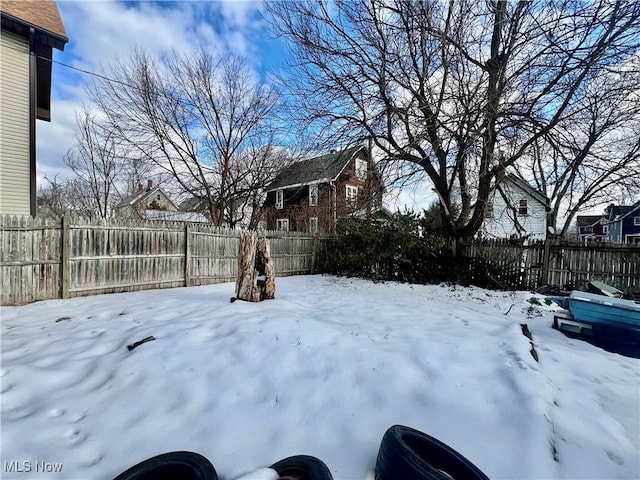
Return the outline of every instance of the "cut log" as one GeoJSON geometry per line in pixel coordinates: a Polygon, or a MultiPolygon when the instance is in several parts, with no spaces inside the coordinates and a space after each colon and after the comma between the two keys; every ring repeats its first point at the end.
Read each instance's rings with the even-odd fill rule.
{"type": "Polygon", "coordinates": [[[267,299],[273,299],[275,296],[275,273],[272,259],[271,258],[269,244],[266,238],[258,239],[255,233],[241,231],[240,236],[238,262],[238,269],[236,285],[236,298],[244,301],[256,302],[267,299]]]}

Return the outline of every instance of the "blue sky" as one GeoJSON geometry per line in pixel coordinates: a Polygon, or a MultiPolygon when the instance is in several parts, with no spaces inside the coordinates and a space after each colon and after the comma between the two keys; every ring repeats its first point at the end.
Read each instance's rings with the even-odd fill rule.
{"type": "MultiPolygon", "coordinates": [[[[257,1],[152,1],[56,0],[69,40],[63,52],[54,51],[54,61],[87,71],[99,73],[118,57],[125,58],[135,46],[141,47],[152,54],[171,49],[186,51],[204,43],[218,51],[238,53],[246,57],[257,73],[265,78],[284,64],[285,47],[283,42],[269,36],[266,22],[261,13],[263,5],[257,1]]],[[[63,163],[64,154],[75,142],[75,116],[86,99],[84,87],[92,76],[56,63],[53,67],[52,118],[51,123],[37,122],[38,178],[70,175],[63,163]]]]}
{"type": "MultiPolygon", "coordinates": [[[[217,51],[238,53],[245,56],[257,74],[268,80],[270,73],[281,71],[285,64],[286,48],[284,41],[272,37],[268,30],[268,24],[263,15],[264,7],[262,1],[225,0],[139,1],[85,0],[56,0],[69,40],[63,52],[54,52],[53,78],[51,123],[37,122],[38,181],[41,185],[45,176],[51,179],[55,177],[64,178],[73,175],[63,164],[64,154],[75,144],[76,114],[87,100],[84,87],[93,77],[68,67],[99,73],[117,58],[126,58],[134,47],[141,47],[153,55],[167,50],[188,51],[204,43],[217,51]]],[[[388,192],[386,202],[393,210],[407,207],[419,209],[428,205],[434,200],[430,185],[419,183],[417,189],[406,188],[401,192],[388,192]]]]}

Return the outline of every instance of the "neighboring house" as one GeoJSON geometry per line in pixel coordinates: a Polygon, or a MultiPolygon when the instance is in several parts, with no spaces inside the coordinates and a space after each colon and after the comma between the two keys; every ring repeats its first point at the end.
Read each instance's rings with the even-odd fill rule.
{"type": "Polygon", "coordinates": [[[50,105],[52,70],[52,48],[62,50],[68,41],[56,3],[52,0],[26,1],[1,0],[0,5],[1,23],[0,54],[0,213],[36,216],[37,210],[36,189],[36,119],[50,121],[51,117],[50,105]]]}
{"type": "Polygon", "coordinates": [[[267,229],[272,230],[335,233],[342,221],[356,217],[365,217],[381,208],[383,188],[380,178],[372,162],[367,148],[360,146],[346,149],[294,163],[280,172],[266,190],[266,199],[264,205],[264,219],[267,229]]]}
{"type": "MultiPolygon", "coordinates": [[[[178,210],[182,212],[196,213],[207,218],[207,221],[213,222],[209,208],[209,202],[207,198],[194,196],[186,199],[179,204],[178,210]]],[[[232,201],[233,207],[233,217],[234,221],[232,227],[237,228],[248,228],[251,219],[252,211],[247,198],[237,199],[232,201]]],[[[224,214],[220,226],[231,226],[224,214]]]]}
{"type": "Polygon", "coordinates": [[[602,215],[586,215],[580,216],[580,215],[576,217],[577,229],[577,238],[581,243],[594,242],[604,242],[608,240],[609,226],[607,223],[607,218],[602,215]]]}
{"type": "Polygon", "coordinates": [[[547,234],[547,220],[550,207],[549,199],[543,194],[532,187],[525,181],[512,174],[507,174],[500,179],[489,200],[485,212],[485,217],[481,231],[482,236],[488,238],[525,238],[535,240],[545,239],[547,234]]]}
{"type": "Polygon", "coordinates": [[[609,241],[613,243],[625,243],[640,244],[640,201],[630,206],[620,206],[612,204],[606,208],[605,213],[608,221],[609,233],[609,241]]]}
{"type": "Polygon", "coordinates": [[[148,219],[157,219],[158,212],[177,212],[177,208],[173,202],[159,186],[154,187],[152,180],[148,180],[147,187],[144,189],[142,184],[138,184],[138,189],[132,194],[124,198],[115,206],[114,213],[116,217],[121,218],[148,219]]]}

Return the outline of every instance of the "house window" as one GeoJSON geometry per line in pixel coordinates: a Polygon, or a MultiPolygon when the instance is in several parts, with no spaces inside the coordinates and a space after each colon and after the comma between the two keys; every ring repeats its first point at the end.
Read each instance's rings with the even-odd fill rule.
{"type": "Polygon", "coordinates": [[[316,233],[318,230],[318,218],[316,217],[310,217],[309,220],[309,232],[312,233],[316,233]]]}
{"type": "Polygon", "coordinates": [[[358,188],[353,186],[347,185],[346,188],[346,196],[347,204],[353,206],[357,205],[357,198],[358,188]]]}
{"type": "Polygon", "coordinates": [[[527,199],[521,199],[519,202],[518,215],[521,216],[527,216],[528,214],[528,210],[527,199]]]}
{"type": "Polygon", "coordinates": [[[608,225],[604,225],[603,228],[603,234],[607,235],[609,232],[609,227],[608,225]]]}
{"type": "Polygon", "coordinates": [[[312,206],[316,206],[318,203],[318,185],[310,185],[309,188],[309,205],[312,206]]]}
{"type": "Polygon", "coordinates": [[[283,207],[283,190],[277,190],[276,193],[276,209],[282,209],[283,207]]]}
{"type": "Polygon", "coordinates": [[[487,203],[485,211],[485,218],[494,218],[494,208],[493,203],[487,203]]]}
{"type": "Polygon", "coordinates": [[[635,216],[634,219],[634,226],[640,226],[640,216],[635,216]]]}
{"type": "Polygon", "coordinates": [[[367,178],[367,164],[366,160],[365,160],[358,158],[356,160],[356,175],[359,179],[363,180],[367,178]]]}
{"type": "Polygon", "coordinates": [[[277,219],[276,224],[276,230],[279,231],[285,231],[285,232],[289,231],[289,219],[284,218],[286,219],[277,219]]]}

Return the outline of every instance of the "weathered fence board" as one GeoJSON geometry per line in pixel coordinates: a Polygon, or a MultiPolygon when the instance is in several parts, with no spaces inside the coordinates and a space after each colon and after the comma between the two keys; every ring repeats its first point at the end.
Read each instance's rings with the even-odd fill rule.
{"type": "Polygon", "coordinates": [[[1,226],[0,277],[2,285],[1,303],[4,305],[30,302],[43,299],[56,298],[60,297],[60,287],[59,280],[61,256],[60,246],[61,230],[60,222],[54,222],[26,217],[5,216],[0,218],[1,226]]]}
{"type": "Polygon", "coordinates": [[[485,240],[472,242],[465,247],[464,255],[473,258],[482,258],[503,270],[503,278],[496,278],[496,284],[504,283],[505,287],[517,289],[534,289],[546,285],[554,285],[564,288],[572,288],[593,280],[603,281],[626,293],[640,289],[640,247],[632,245],[594,244],[585,245],[569,243],[561,240],[525,244],[504,240],[485,240]]]}
{"type": "MultiPolygon", "coordinates": [[[[2,285],[0,301],[2,305],[20,304],[39,300],[114,292],[231,282],[236,280],[239,232],[209,225],[171,222],[92,220],[68,217],[57,219],[34,219],[30,217],[0,216],[0,272],[2,285]]],[[[509,289],[532,289],[545,285],[576,285],[591,280],[600,280],[626,292],[640,290],[640,247],[629,245],[591,244],[586,246],[553,241],[525,245],[508,241],[476,241],[466,246],[463,254],[476,260],[474,268],[482,269],[489,265],[498,266],[494,279],[496,286],[509,289]]],[[[303,233],[287,232],[264,232],[270,243],[271,254],[277,276],[312,273],[319,239],[303,233]]]]}
{"type": "MultiPolygon", "coordinates": [[[[20,304],[38,300],[147,289],[199,285],[235,281],[237,272],[238,231],[201,224],[122,220],[96,220],[68,217],[50,220],[5,216],[0,218],[1,247],[0,270],[2,277],[2,305],[20,304]]],[[[310,273],[313,251],[313,238],[303,234],[272,232],[265,232],[266,238],[273,239],[274,261],[277,275],[285,275],[310,273]]]]}

